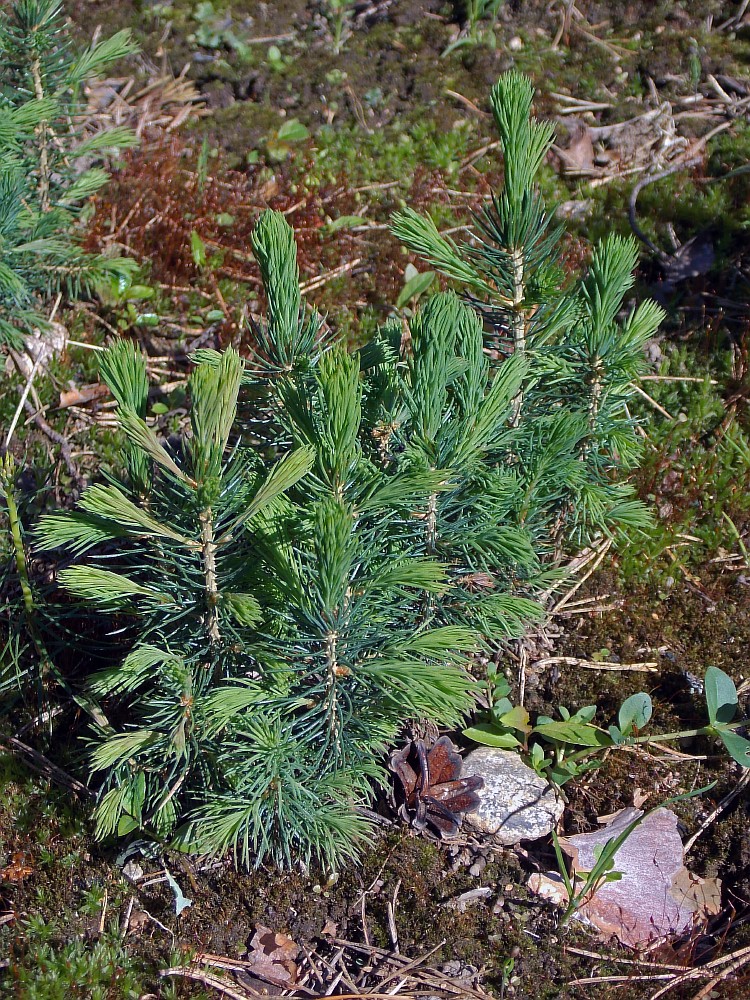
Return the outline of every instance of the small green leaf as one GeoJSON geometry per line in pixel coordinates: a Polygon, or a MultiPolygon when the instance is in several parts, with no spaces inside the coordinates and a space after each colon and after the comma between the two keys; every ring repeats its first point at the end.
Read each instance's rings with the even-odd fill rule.
{"type": "Polygon", "coordinates": [[[280,142],[289,142],[293,143],[303,141],[308,138],[309,134],[308,128],[296,118],[292,118],[281,126],[277,132],[277,140],[280,142]]]}
{"type": "Polygon", "coordinates": [[[351,228],[368,223],[366,219],[360,216],[354,215],[344,215],[332,220],[327,225],[328,232],[334,232],[343,229],[351,228]]]}
{"type": "Polygon", "coordinates": [[[151,407],[151,412],[155,415],[163,415],[169,412],[169,409],[167,405],[161,402],[155,402],[151,407]]]}
{"type": "Polygon", "coordinates": [[[501,725],[524,733],[530,732],[531,728],[529,724],[529,712],[522,706],[518,705],[513,707],[502,715],[499,720],[501,725]]]}
{"type": "Polygon", "coordinates": [[[610,736],[592,725],[570,721],[559,721],[535,726],[532,732],[550,741],[592,747],[606,747],[611,745],[610,736]]]}
{"type": "Polygon", "coordinates": [[[463,731],[464,736],[482,745],[507,749],[511,749],[521,745],[512,733],[503,733],[490,724],[479,724],[476,726],[470,727],[463,731]]]}
{"type": "Polygon", "coordinates": [[[530,753],[531,762],[533,767],[538,770],[540,766],[544,763],[545,757],[544,751],[540,743],[534,743],[531,748],[530,753]]]}
{"type": "Polygon", "coordinates": [[[396,308],[401,308],[413,299],[418,299],[431,285],[435,277],[435,271],[428,271],[426,272],[417,274],[406,282],[396,302],[396,308]]]}
{"type": "Polygon", "coordinates": [[[160,321],[159,315],[155,313],[143,313],[138,315],[135,320],[135,325],[139,326],[154,327],[158,326],[160,321]]]}
{"type": "Polygon", "coordinates": [[[497,699],[493,704],[491,713],[493,718],[496,722],[499,722],[502,716],[511,711],[513,707],[512,703],[508,697],[503,696],[497,699]]]}
{"type": "Polygon", "coordinates": [[[138,822],[135,818],[129,815],[124,815],[119,818],[117,825],[117,837],[123,837],[137,829],[138,829],[140,824],[138,822]]]}
{"type": "Polygon", "coordinates": [[[742,766],[747,768],[750,767],[750,741],[730,730],[719,729],[717,733],[731,757],[742,766]]]}
{"type": "Polygon", "coordinates": [[[575,721],[587,723],[592,721],[596,715],[597,709],[597,705],[589,705],[581,708],[577,711],[573,717],[575,721]]]}
{"type": "Polygon", "coordinates": [[[627,698],[622,704],[618,714],[619,727],[624,732],[629,732],[634,728],[640,730],[645,727],[652,715],[652,702],[650,696],[644,692],[639,692],[627,698]]]}
{"type": "Polygon", "coordinates": [[[708,715],[711,723],[728,723],[732,721],[736,714],[738,706],[738,698],[736,689],[733,681],[723,670],[710,665],[706,671],[704,684],[708,715]]]}
{"type": "Polygon", "coordinates": [[[561,787],[567,782],[576,776],[578,772],[575,765],[564,762],[560,764],[551,766],[546,773],[550,781],[556,786],[561,787]]]}
{"type": "Polygon", "coordinates": [[[191,249],[193,261],[197,268],[201,269],[206,266],[207,260],[206,248],[204,243],[197,231],[193,230],[191,233],[191,249]]]}
{"type": "Polygon", "coordinates": [[[133,300],[145,300],[153,298],[155,294],[155,289],[145,285],[136,284],[127,289],[125,297],[128,301],[133,300]]]}
{"type": "Polygon", "coordinates": [[[205,319],[209,322],[222,322],[225,318],[225,314],[222,310],[218,309],[211,309],[206,315],[205,319]]]}

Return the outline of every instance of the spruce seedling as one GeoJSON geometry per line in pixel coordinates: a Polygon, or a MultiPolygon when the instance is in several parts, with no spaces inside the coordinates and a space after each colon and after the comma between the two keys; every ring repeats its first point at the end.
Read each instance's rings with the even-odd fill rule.
{"type": "MultiPolygon", "coordinates": [[[[118,417],[126,441],[125,477],[87,488],[75,513],[44,516],[38,532],[39,548],[64,547],[80,560],[59,572],[58,580],[71,594],[123,621],[131,648],[121,663],[94,674],[87,691],[123,724],[100,729],[92,743],[91,764],[105,779],[96,817],[100,837],[141,828],[162,839],[176,834],[176,844],[203,852],[234,850],[240,864],[321,860],[332,866],[351,856],[368,836],[368,823],[358,810],[372,799],[372,779],[383,778],[382,753],[410,716],[456,725],[473,704],[473,684],[463,665],[477,638],[469,627],[427,627],[422,613],[423,593],[437,594],[447,585],[446,567],[410,542],[403,529],[415,502],[424,507],[442,477],[381,471],[362,451],[362,384],[358,358],[335,346],[321,354],[312,370],[288,355],[281,376],[276,356],[268,357],[257,373],[245,371],[236,352],[202,353],[191,379],[191,435],[170,449],[144,419],[144,361],[127,342],[117,342],[104,355],[102,370],[119,402],[118,417]],[[293,450],[269,469],[238,438],[234,419],[241,384],[268,381],[267,395],[280,401],[275,417],[293,450]]],[[[269,218],[256,235],[277,291],[297,271],[293,241],[269,218]]],[[[294,301],[270,297],[268,325],[287,346],[309,322],[294,301]]]]}
{"type": "Polygon", "coordinates": [[[59,289],[75,297],[103,280],[128,281],[136,264],[120,257],[88,253],[82,249],[74,223],[83,205],[109,178],[99,163],[104,154],[136,144],[134,131],[125,127],[90,128],[85,126],[84,84],[116,61],[138,50],[128,31],[121,31],[75,54],[67,30],[60,0],[16,0],[8,11],[0,13],[0,290],[0,341],[19,342],[20,331],[46,325],[41,310],[44,298],[59,289]]]}
{"type": "Polygon", "coordinates": [[[645,526],[647,514],[622,476],[638,462],[639,444],[627,404],[635,392],[634,381],[643,368],[643,345],[655,332],[663,315],[660,308],[648,300],[621,320],[624,297],[631,287],[638,252],[634,241],[611,236],[595,248],[588,274],[577,283],[567,278],[561,266],[560,245],[563,229],[537,192],[535,181],[553,140],[553,127],[530,116],[534,90],[528,78],[514,71],[504,75],[492,90],[491,103],[503,150],[505,173],[504,187],[475,217],[476,235],[460,245],[439,233],[431,220],[408,209],[394,217],[393,232],[410,248],[459,285],[466,300],[484,321],[486,347],[499,359],[494,370],[500,374],[512,357],[526,362],[514,400],[510,424],[517,432],[506,453],[506,463],[517,475],[521,500],[517,516],[530,533],[537,556],[557,561],[566,549],[587,544],[600,534],[645,526]]]}
{"type": "MultiPolygon", "coordinates": [[[[90,607],[119,616],[131,647],[123,661],[94,675],[87,690],[92,697],[115,704],[126,728],[100,727],[91,756],[93,770],[106,772],[104,793],[97,809],[97,832],[102,836],[142,826],[165,838],[190,805],[203,801],[209,789],[221,788],[223,778],[216,766],[222,740],[212,717],[217,691],[230,680],[252,677],[259,669],[253,653],[262,612],[258,600],[246,587],[256,560],[251,521],[264,515],[268,520],[281,494],[310,469],[312,455],[300,449],[266,469],[234,439],[230,444],[243,365],[235,351],[227,350],[216,367],[198,365],[191,379],[191,434],[179,449],[168,448],[144,418],[147,390],[144,359],[128,342],[116,342],[104,356],[102,370],[118,402],[118,418],[125,438],[124,477],[88,487],[74,513],[45,515],[37,531],[40,550],[61,547],[86,560],[59,570],[59,583],[90,607]],[[115,546],[117,557],[101,548],[115,546]]],[[[264,698],[262,684],[250,684],[251,701],[264,698]]]]}

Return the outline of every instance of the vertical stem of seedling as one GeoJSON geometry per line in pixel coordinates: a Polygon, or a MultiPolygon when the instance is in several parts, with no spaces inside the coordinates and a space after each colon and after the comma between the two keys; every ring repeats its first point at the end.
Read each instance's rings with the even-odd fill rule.
{"type": "Polygon", "coordinates": [[[201,531],[201,547],[203,564],[204,582],[206,594],[207,612],[206,622],[209,636],[212,644],[217,644],[220,638],[219,625],[219,595],[217,583],[214,530],[211,507],[207,507],[200,515],[201,531]]]}
{"type": "Polygon", "coordinates": [[[437,532],[437,492],[430,495],[428,505],[426,523],[426,545],[428,553],[434,554],[436,550],[437,532]]]}
{"type": "MultiPolygon", "coordinates": [[[[602,384],[603,366],[602,359],[597,355],[593,358],[592,365],[591,396],[589,405],[588,424],[589,435],[593,435],[595,430],[602,396],[602,384]]],[[[588,451],[591,446],[591,441],[586,446],[588,451]]]]}
{"type": "MultiPolygon", "coordinates": [[[[511,317],[510,321],[515,353],[525,354],[526,350],[526,320],[522,306],[524,297],[524,268],[523,249],[515,248],[510,252],[513,277],[513,292],[511,317]]],[[[523,403],[523,392],[522,388],[514,399],[511,420],[511,426],[517,426],[520,416],[523,403]]]]}
{"type": "MultiPolygon", "coordinates": [[[[49,158],[47,138],[48,127],[46,121],[41,121],[35,130],[39,144],[39,187],[41,208],[44,213],[50,210],[49,194],[50,190],[50,177],[49,158]]],[[[31,68],[36,100],[43,101],[45,96],[41,72],[41,62],[38,56],[31,63],[31,68]]]]}
{"type": "Polygon", "coordinates": [[[326,695],[328,707],[328,729],[331,746],[339,753],[341,746],[339,730],[337,685],[339,676],[348,672],[347,668],[340,665],[338,661],[338,650],[337,645],[338,635],[337,631],[330,631],[325,638],[326,672],[326,695]]]}

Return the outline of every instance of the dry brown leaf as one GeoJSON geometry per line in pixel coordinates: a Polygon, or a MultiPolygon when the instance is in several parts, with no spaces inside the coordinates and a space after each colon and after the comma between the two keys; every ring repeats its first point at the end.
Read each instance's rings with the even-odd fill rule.
{"type": "Polygon", "coordinates": [[[11,882],[20,882],[33,873],[34,869],[28,862],[26,855],[22,852],[15,852],[12,856],[10,864],[0,871],[0,881],[11,882]]]}
{"type": "Polygon", "coordinates": [[[553,151],[561,174],[568,176],[588,176],[596,173],[594,148],[591,131],[585,123],[579,120],[572,120],[568,122],[570,130],[567,148],[562,148],[556,145],[553,151]]]}
{"type": "Polygon", "coordinates": [[[59,409],[65,408],[73,406],[80,406],[85,405],[97,399],[110,396],[108,387],[100,383],[95,383],[78,387],[74,387],[66,391],[60,393],[59,409]]]}
{"type": "Polygon", "coordinates": [[[273,931],[259,923],[251,940],[247,960],[252,966],[251,972],[260,978],[278,986],[290,986],[296,983],[298,971],[295,960],[299,951],[298,945],[287,935],[273,931]]]}

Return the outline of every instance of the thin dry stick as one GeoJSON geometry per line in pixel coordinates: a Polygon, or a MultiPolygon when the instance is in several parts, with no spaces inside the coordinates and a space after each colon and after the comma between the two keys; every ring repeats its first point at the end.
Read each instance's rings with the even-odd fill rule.
{"type": "MultiPolygon", "coordinates": [[[[10,426],[6,439],[4,448],[7,451],[10,445],[21,412],[25,404],[32,387],[34,377],[39,366],[42,362],[44,356],[40,340],[39,348],[39,352],[30,372],[24,389],[10,426]]],[[[59,307],[63,295],[59,292],[49,317],[49,323],[53,321],[59,307]]],[[[14,361],[20,373],[21,369],[17,357],[13,355],[14,361]]]]}
{"type": "Polygon", "coordinates": [[[223,979],[186,967],[172,967],[159,972],[159,977],[174,977],[178,976],[199,982],[216,990],[233,1000],[248,1000],[248,997],[263,997],[262,993],[255,993],[245,989],[241,994],[233,989],[223,979]]]}
{"type": "Polygon", "coordinates": [[[709,981],[691,1000],[704,1000],[711,995],[714,988],[718,984],[740,968],[750,962],[750,948],[744,948],[734,953],[734,960],[716,976],[709,981]]]}
{"type": "Polygon", "coordinates": [[[674,978],[670,973],[660,974],[614,975],[599,977],[590,977],[580,978],[569,981],[567,985],[572,986],[579,985],[593,985],[609,983],[626,983],[665,980],[670,980],[674,978]]]}
{"type": "Polygon", "coordinates": [[[4,447],[5,452],[9,449],[21,412],[25,405],[32,387],[34,377],[42,361],[43,353],[40,347],[39,353],[33,365],[29,374],[23,391],[13,417],[5,440],[4,447]]]}
{"type": "Polygon", "coordinates": [[[634,965],[650,969],[655,972],[660,971],[666,972],[671,971],[682,973],[686,971],[686,967],[682,965],[654,963],[647,959],[629,958],[618,956],[607,955],[602,953],[573,946],[568,946],[564,949],[570,953],[593,959],[621,964],[634,965]]]}
{"type": "MultiPolygon", "coordinates": [[[[344,947],[348,950],[364,954],[370,957],[377,956],[400,966],[395,975],[400,975],[404,966],[412,967],[412,961],[405,957],[375,946],[368,947],[343,939],[335,938],[333,943],[344,947]]],[[[441,988],[476,998],[480,1000],[487,1000],[487,994],[463,983],[459,984],[445,974],[432,969],[423,971],[422,976],[425,983],[437,984],[441,988]]],[[[367,996],[378,998],[379,994],[368,993],[367,996]]],[[[345,1000],[341,996],[337,994],[337,1000],[345,1000]]]]}
{"type": "Polygon", "coordinates": [[[591,661],[571,656],[553,656],[534,661],[534,668],[556,664],[561,664],[595,670],[618,672],[653,672],[657,670],[659,664],[655,661],[648,661],[632,663],[622,663],[591,661]]]}
{"type": "Polygon", "coordinates": [[[352,270],[361,262],[361,258],[355,258],[355,259],[331,270],[330,272],[305,282],[300,285],[300,294],[305,295],[309,292],[318,288],[332,280],[352,270]]]}
{"type": "Polygon", "coordinates": [[[101,352],[105,352],[106,348],[99,345],[91,344],[71,339],[67,339],[67,343],[69,346],[73,346],[101,352]]]}
{"type": "Polygon", "coordinates": [[[69,443],[65,437],[50,426],[43,417],[41,413],[35,410],[28,398],[24,404],[26,410],[31,416],[32,420],[41,431],[54,443],[58,445],[61,456],[70,476],[75,483],[79,483],[81,479],[79,471],[72,457],[69,443]]]}
{"type": "Polygon", "coordinates": [[[737,968],[750,961],[750,945],[728,955],[707,963],[704,967],[689,970],[683,974],[673,978],[671,982],[658,990],[648,1000],[658,1000],[673,989],[695,979],[703,978],[706,974],[706,970],[713,970],[725,965],[729,968],[723,969],[717,981],[724,978],[737,968]]]}
{"type": "MultiPolygon", "coordinates": [[[[463,95],[451,89],[446,88],[444,92],[447,95],[454,98],[466,107],[478,115],[487,118],[492,117],[489,113],[482,110],[472,101],[463,95]]],[[[494,142],[493,146],[499,145],[499,142],[494,142]]]]}
{"type": "Polygon", "coordinates": [[[131,896],[129,902],[128,907],[121,922],[120,933],[121,938],[124,939],[128,933],[132,911],[135,903],[135,896],[131,896]]]}
{"type": "Polygon", "coordinates": [[[717,30],[721,31],[739,26],[750,4],[750,0],[742,0],[738,11],[719,26],[717,30]]]}
{"type": "Polygon", "coordinates": [[[635,391],[648,401],[651,406],[658,412],[670,420],[674,420],[671,414],[648,394],[639,386],[635,383],[631,386],[635,391]]]}
{"type": "Polygon", "coordinates": [[[445,945],[446,940],[444,939],[423,955],[418,958],[403,965],[395,972],[388,975],[381,980],[379,985],[382,986],[406,972],[411,971],[424,964],[428,959],[445,945]]]}
{"type": "Polygon", "coordinates": [[[551,610],[551,615],[558,613],[571,599],[584,583],[591,577],[603,560],[606,554],[613,543],[613,538],[608,538],[603,541],[592,564],[584,575],[576,583],[557,603],[551,610]]]}
{"type": "Polygon", "coordinates": [[[387,902],[387,912],[389,932],[393,948],[395,953],[399,953],[399,943],[397,929],[395,919],[395,914],[397,903],[398,894],[401,886],[401,879],[398,879],[393,894],[392,901],[387,902]]]}
{"type": "Polygon", "coordinates": [[[686,843],[684,847],[684,853],[686,856],[698,839],[727,807],[740,795],[750,782],[750,770],[745,769],[734,788],[728,794],[723,797],[712,812],[703,822],[699,828],[686,843]]]}
{"type": "MultiPolygon", "coordinates": [[[[596,557],[599,552],[599,545],[595,545],[586,548],[572,558],[565,568],[565,580],[570,579],[592,561],[596,557]]],[[[540,594],[539,598],[540,602],[544,602],[550,598],[558,585],[557,581],[540,594]]]]}
{"type": "Polygon", "coordinates": [[[647,375],[646,375],[639,376],[640,381],[677,382],[698,383],[707,383],[713,385],[719,384],[717,380],[708,378],[684,376],[647,375]]]}
{"type": "Polygon", "coordinates": [[[297,993],[301,993],[311,997],[316,996],[315,991],[301,985],[292,985],[278,977],[269,976],[260,971],[257,965],[252,962],[209,953],[202,953],[195,958],[195,964],[205,965],[217,969],[222,969],[228,971],[244,971],[249,972],[259,980],[263,980],[277,987],[293,989],[297,993]]]}
{"type": "Polygon", "coordinates": [[[91,797],[94,794],[88,787],[50,761],[40,753],[14,737],[0,736],[0,741],[7,750],[24,758],[28,766],[39,773],[76,793],[91,797]]]}

